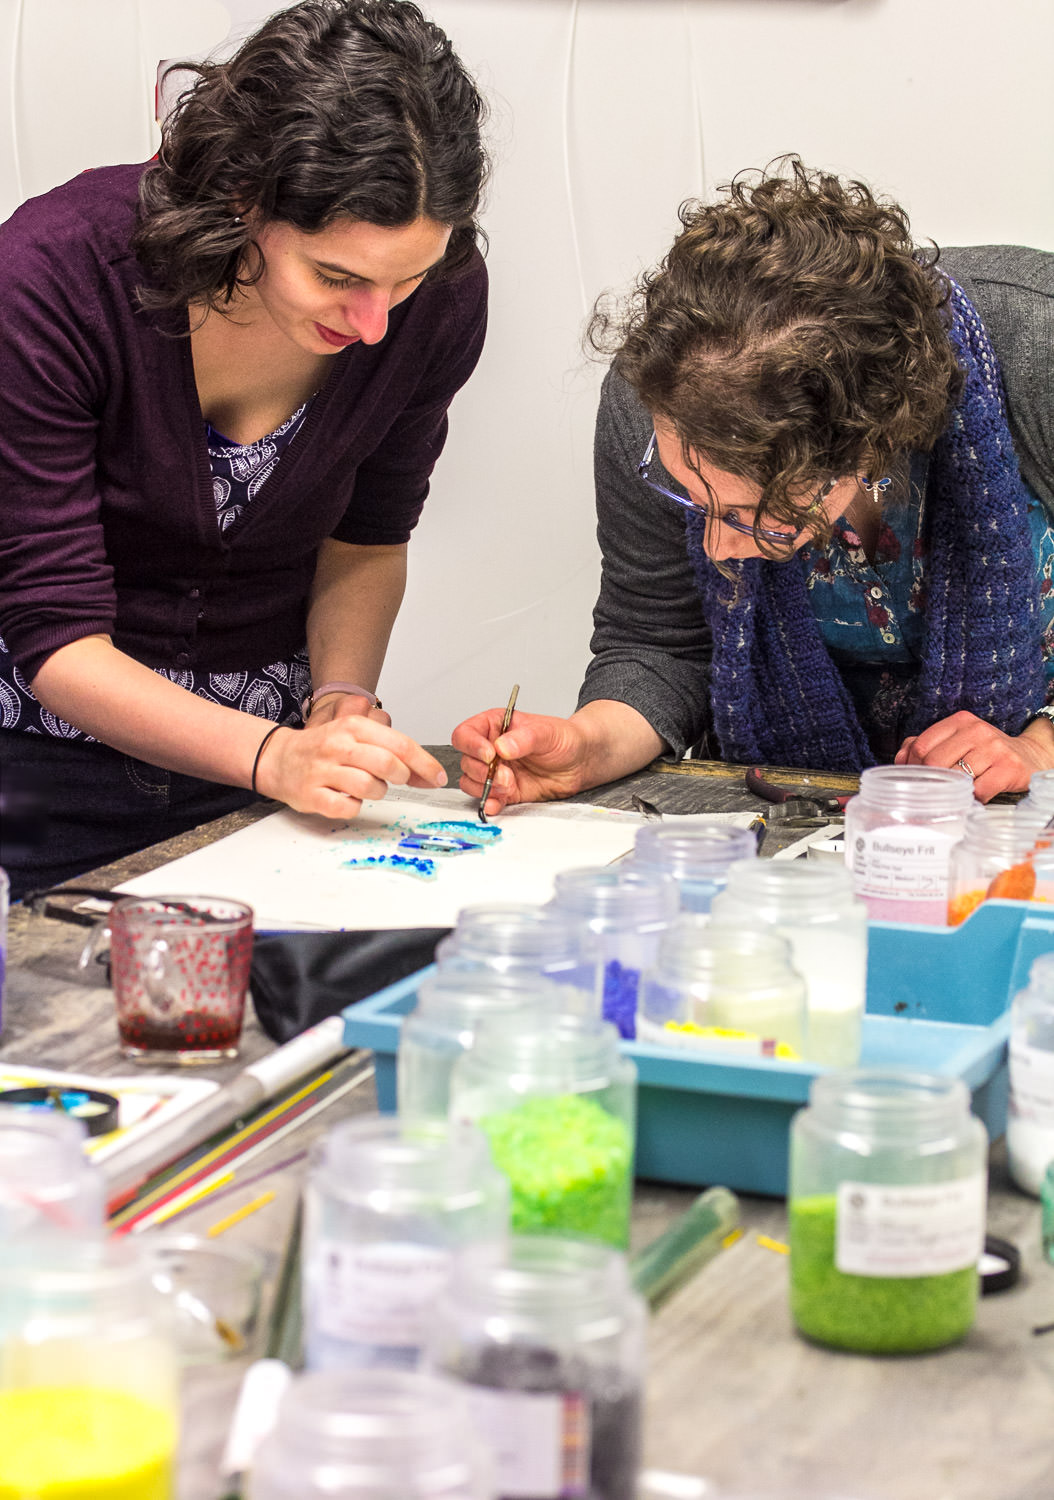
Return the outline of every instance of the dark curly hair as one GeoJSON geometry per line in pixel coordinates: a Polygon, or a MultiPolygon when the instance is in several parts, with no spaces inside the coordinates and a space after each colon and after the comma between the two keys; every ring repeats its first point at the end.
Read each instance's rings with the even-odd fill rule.
{"type": "Polygon", "coordinates": [[[676,429],[687,464],[695,453],[718,468],[761,486],[760,516],[823,534],[825,518],[807,516],[807,501],[828,479],[856,474],[885,475],[907,452],[931,449],[946,425],[963,381],[948,334],[948,284],[936,268],[937,250],[914,247],[906,213],[894,203],[877,198],[865,184],[807,168],[793,154],[724,185],[715,203],[688,202],[679,210],[682,229],[660,266],[642,276],[627,302],[598,301],[586,336],[595,349],[610,356],[648,410],[676,429]]]}
{"type": "Polygon", "coordinates": [[[143,174],[134,250],[151,281],[139,293],[145,307],[175,309],[196,301],[217,308],[262,272],[261,257],[251,255],[252,229],[240,220],[252,210],[264,222],[279,220],[311,234],[344,216],[382,227],[402,227],[423,216],[453,228],[440,274],[462,266],[481,237],[476,218],[488,167],[481,134],[485,105],[444,33],[407,0],[303,0],[269,19],[227,62],[194,66],[199,78],[167,121],[157,163],[143,174]]]}

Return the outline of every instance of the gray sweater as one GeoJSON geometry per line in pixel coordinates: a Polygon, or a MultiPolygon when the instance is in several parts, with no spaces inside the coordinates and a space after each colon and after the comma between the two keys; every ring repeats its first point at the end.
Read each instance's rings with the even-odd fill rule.
{"type": "MultiPolygon", "coordinates": [[[[636,471],[652,431],[651,419],[625,381],[611,370],[604,380],[595,433],[594,460],[599,542],[602,556],[601,588],[594,611],[593,654],[579,697],[579,706],[602,698],[625,702],[640,712],[667,744],[669,758],[677,759],[701,739],[708,727],[710,638],[688,561],[681,513],[642,484],[636,471]]],[[[939,264],[956,279],[979,311],[1001,363],[1013,438],[1026,484],[1054,516],[1054,254],[1010,245],[944,249],[939,264]]]]}

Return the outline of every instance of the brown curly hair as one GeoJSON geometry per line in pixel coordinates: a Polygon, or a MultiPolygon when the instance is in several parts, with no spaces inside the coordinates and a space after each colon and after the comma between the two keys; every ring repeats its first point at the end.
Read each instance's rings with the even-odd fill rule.
{"type": "Polygon", "coordinates": [[[661,265],[643,275],[627,302],[599,299],[586,334],[594,349],[610,356],[648,410],[676,429],[685,461],[695,467],[694,455],[761,487],[758,515],[823,534],[825,519],[807,516],[807,500],[831,478],[859,474],[885,476],[906,453],[931,449],[945,427],[963,381],[948,335],[948,283],[936,269],[938,251],[914,246],[904,209],[875,195],[864,183],[809,169],[793,154],[721,187],[715,203],[687,202],[678,213],[683,227],[661,265]]]}

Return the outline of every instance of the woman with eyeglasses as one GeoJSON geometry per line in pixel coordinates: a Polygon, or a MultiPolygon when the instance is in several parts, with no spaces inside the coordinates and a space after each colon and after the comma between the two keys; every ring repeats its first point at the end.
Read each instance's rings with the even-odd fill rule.
{"type": "Polygon", "coordinates": [[[303,0],[270,18],[227,62],[204,65],[166,127],[154,162],[89,171],[22,207],[0,231],[0,496],[0,795],[21,811],[0,830],[0,859],[19,894],[63,879],[246,804],[258,794],[328,818],[347,818],[392,783],[434,787],[446,779],[437,761],[392,725],[374,692],[405,583],[406,549],[446,437],[449,402],[474,369],[485,336],[487,284],[475,224],[485,173],[481,98],[442,31],[401,0],[303,0]],[[46,828],[30,812],[34,790],[43,799],[46,828]]]}
{"type": "Polygon", "coordinates": [[[624,307],[600,306],[590,327],[593,344],[615,356],[603,388],[594,449],[603,571],[589,666],[576,711],[568,720],[518,713],[503,737],[498,709],[468,719],[455,733],[465,791],[479,795],[489,757],[500,758],[488,806],[572,794],[699,745],[726,760],[856,771],[881,762],[959,766],[973,776],[977,798],[1026,789],[1032,772],[1054,762],[1054,365],[1054,255],[1010,246],[930,251],[913,244],[902,208],[789,157],[767,174],[739,176],[712,204],[687,204],[674,246],[624,307]]]}

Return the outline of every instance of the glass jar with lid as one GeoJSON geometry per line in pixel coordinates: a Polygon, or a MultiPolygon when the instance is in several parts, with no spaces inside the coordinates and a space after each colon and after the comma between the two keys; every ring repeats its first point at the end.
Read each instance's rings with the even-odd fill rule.
{"type": "Polygon", "coordinates": [[[175,1465],[178,1429],[178,1376],[175,1348],[149,1266],[136,1244],[101,1240],[77,1245],[70,1242],[38,1263],[5,1264],[0,1271],[0,1432],[0,1494],[42,1500],[76,1495],[77,1500],[170,1500],[175,1493],[175,1465]]]}
{"type": "Polygon", "coordinates": [[[59,1255],[64,1242],[89,1238],[103,1239],[106,1231],[106,1184],[101,1171],[84,1152],[85,1127],[72,1116],[48,1109],[27,1109],[13,1105],[0,1105],[0,1261],[49,1253],[51,1245],[59,1255]]]}
{"type": "Polygon", "coordinates": [[[1019,806],[1027,806],[1045,815],[1048,820],[1054,817],[1054,770],[1044,770],[1033,773],[1030,779],[1028,795],[1019,806]]]}
{"type": "Polygon", "coordinates": [[[864,901],[871,919],[946,926],[951,848],[964,836],[967,816],[974,805],[972,777],[962,770],[920,765],[870,767],[861,773],[859,793],[848,801],[845,811],[846,861],[855,894],[864,901]]]}
{"type": "Polygon", "coordinates": [[[807,1023],[805,982],[793,968],[789,942],[770,927],[711,922],[697,914],[683,914],[661,938],[655,963],[644,973],[637,1039],[655,1044],[713,1048],[752,1056],[793,1058],[802,1056],[807,1023]]]}
{"type": "Polygon", "coordinates": [[[449,1382],[419,1372],[343,1370],[305,1373],[294,1379],[282,1398],[274,1427],[255,1452],[249,1481],[248,1500],[496,1500],[493,1464],[475,1429],[464,1395],[449,1382]]]}
{"type": "Polygon", "coordinates": [[[450,966],[438,969],[418,987],[415,1009],[401,1023],[397,1055],[397,1096],[400,1111],[413,1116],[446,1119],[449,1111],[451,1073],[456,1060],[473,1045],[476,1028],[485,1017],[522,1010],[552,1014],[561,1011],[568,991],[537,973],[481,969],[466,971],[450,966]]]}
{"type": "Polygon", "coordinates": [[[503,973],[540,974],[565,988],[566,1005],[585,1014],[596,1013],[592,968],[582,960],[580,929],[571,919],[547,906],[524,903],[487,903],[466,906],[459,912],[454,930],[436,946],[435,955],[439,969],[469,972],[487,969],[503,973]]]}
{"type": "Polygon", "coordinates": [[[601,1246],[557,1238],[514,1236],[504,1254],[476,1246],[459,1255],[438,1305],[428,1348],[428,1364],[465,1390],[479,1430],[497,1452],[499,1495],[546,1500],[577,1494],[595,1500],[634,1500],[640,1451],[645,1321],[643,1302],[632,1289],[625,1257],[601,1246]]]}
{"type": "Polygon", "coordinates": [[[564,1013],[554,1018],[532,1017],[522,1013],[485,1019],[477,1029],[474,1046],[455,1063],[451,1087],[451,1117],[477,1123],[489,1140],[493,1160],[509,1181],[512,1195],[511,1226],[516,1233],[548,1233],[596,1240],[624,1248],[628,1242],[635,1132],[636,1068],[620,1051],[618,1033],[609,1022],[564,1013]]]}
{"type": "Polygon", "coordinates": [[[1028,984],[1014,996],[1011,1006],[1011,1032],[1009,1048],[1009,1103],[1006,1136],[1009,1171],[1016,1185],[1026,1192],[1040,1197],[1045,1175],[1054,1158],[1054,952],[1039,955],[1031,965],[1028,984]]]}
{"type": "Polygon", "coordinates": [[[736,863],[729,868],[727,888],[714,899],[711,916],[715,923],[733,922],[737,926],[766,923],[790,942],[794,968],[805,981],[807,996],[806,1058],[835,1067],[851,1066],[859,1059],[867,974],[867,912],[862,902],[854,898],[846,871],[836,863],[755,859],[736,863]]]}
{"type": "Polygon", "coordinates": [[[858,1352],[896,1354],[939,1348],[960,1339],[973,1324],[979,1287],[978,1262],[984,1245],[987,1132],[970,1110],[969,1092],[961,1079],[889,1067],[826,1073],[813,1081],[808,1107],[798,1112],[792,1124],[788,1197],[791,1313],[799,1330],[817,1342],[858,1352]]]}
{"type": "Polygon", "coordinates": [[[968,815],[964,837],[952,848],[949,869],[948,926],[958,926],[988,897],[1029,900],[1036,892],[1036,873],[1032,857],[1047,820],[1041,810],[1019,806],[978,806],[968,815]]]}
{"type": "Polygon", "coordinates": [[[556,874],[551,909],[574,922],[580,934],[582,958],[594,974],[595,1009],[626,1038],[634,1038],[641,972],[654,958],[661,935],[677,915],[679,904],[676,884],[666,873],[610,865],[572,869],[556,874]]]}
{"type": "Polygon", "coordinates": [[[701,913],[709,912],[712,900],[725,887],[728,867],[736,861],[757,856],[757,838],[751,831],[715,821],[708,823],[702,817],[690,826],[667,823],[649,823],[638,830],[630,867],[668,874],[677,882],[681,911],[701,913]]]}
{"type": "Polygon", "coordinates": [[[306,1364],[313,1369],[372,1366],[414,1368],[418,1361],[428,1315],[456,1247],[476,1240],[503,1240],[508,1228],[508,1183],[492,1163],[485,1138],[469,1125],[445,1124],[403,1116],[353,1118],[332,1129],[313,1149],[304,1200],[304,1265],[303,1298],[306,1364]]]}

